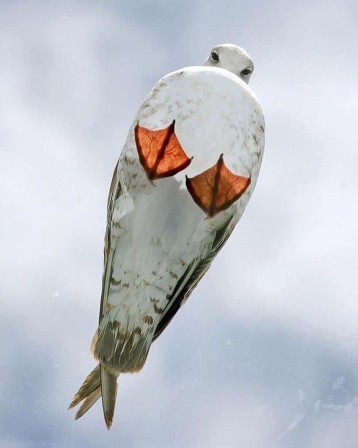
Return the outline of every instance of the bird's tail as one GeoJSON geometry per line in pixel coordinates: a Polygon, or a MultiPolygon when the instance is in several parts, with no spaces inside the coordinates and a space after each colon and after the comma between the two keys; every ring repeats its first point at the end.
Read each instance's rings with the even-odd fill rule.
{"type": "Polygon", "coordinates": [[[69,405],[69,409],[70,409],[82,403],[76,414],[75,419],[82,417],[93,405],[102,395],[103,411],[106,425],[109,430],[112,424],[117,392],[117,376],[110,373],[103,365],[98,364],[87,377],[69,405]]]}

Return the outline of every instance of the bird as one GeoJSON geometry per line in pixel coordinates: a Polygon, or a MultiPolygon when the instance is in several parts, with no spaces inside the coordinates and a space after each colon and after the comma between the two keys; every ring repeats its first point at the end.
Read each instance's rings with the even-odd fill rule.
{"type": "Polygon", "coordinates": [[[69,409],[80,405],[75,418],[80,418],[101,397],[105,423],[108,429],[112,426],[117,393],[117,381],[120,374],[139,372],[146,361],[152,343],[160,336],[210,267],[213,260],[224,245],[241,217],[255,187],[260,169],[264,148],[265,122],[260,102],[248,84],[254,69],[253,61],[245,50],[234,44],[222,44],[213,47],[203,65],[185,67],[168,74],[158,81],[138,109],[115,168],[108,196],[101,299],[98,326],[91,344],[91,351],[98,364],[87,377],[72,400],[69,409]]]}

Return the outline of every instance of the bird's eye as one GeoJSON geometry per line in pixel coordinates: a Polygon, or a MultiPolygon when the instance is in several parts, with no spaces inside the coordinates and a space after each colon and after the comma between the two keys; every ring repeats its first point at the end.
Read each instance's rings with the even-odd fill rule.
{"type": "Polygon", "coordinates": [[[219,56],[217,51],[213,50],[211,53],[211,59],[216,62],[219,62],[219,56]]]}
{"type": "Polygon", "coordinates": [[[246,76],[250,75],[252,73],[252,69],[248,68],[244,69],[242,72],[241,70],[241,75],[246,76]]]}

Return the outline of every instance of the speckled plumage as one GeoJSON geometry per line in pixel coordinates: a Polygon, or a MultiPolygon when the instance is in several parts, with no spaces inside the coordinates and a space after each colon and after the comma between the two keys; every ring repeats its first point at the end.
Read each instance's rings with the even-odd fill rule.
{"type": "MultiPolygon", "coordinates": [[[[115,399],[113,380],[121,373],[138,371],[142,368],[153,340],[158,337],[209,267],[212,261],[238,222],[255,187],[264,148],[264,121],[259,102],[247,84],[234,74],[222,68],[208,67],[188,67],[166,75],[156,84],[140,107],[131,127],[114,173],[108,200],[108,218],[105,242],[105,262],[99,326],[92,343],[92,350],[101,367],[93,373],[92,384],[96,383],[95,392],[90,388],[86,393],[79,391],[71,405],[75,405],[92,393],[80,415],[87,410],[99,396],[98,385],[102,380],[102,391],[110,386],[115,399]],[[156,180],[149,180],[139,160],[134,133],[136,124],[152,130],[167,128],[175,119],[175,134],[192,163],[174,176],[156,180]],[[244,194],[230,207],[210,218],[196,204],[186,188],[185,178],[196,176],[217,162],[222,153],[226,165],[232,172],[250,178],[251,182],[244,194]]],[[[114,406],[112,412],[104,402],[106,425],[111,425],[114,406]]]]}

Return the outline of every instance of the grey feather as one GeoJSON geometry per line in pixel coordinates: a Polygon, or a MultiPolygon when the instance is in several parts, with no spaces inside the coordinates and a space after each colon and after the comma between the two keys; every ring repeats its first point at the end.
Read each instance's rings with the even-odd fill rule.
{"type": "Polygon", "coordinates": [[[82,385],[79,389],[69,406],[69,410],[70,409],[78,405],[82,401],[84,400],[91,394],[100,387],[100,368],[98,364],[86,378],[82,385]]]}
{"type": "Polygon", "coordinates": [[[93,391],[90,395],[88,395],[77,412],[75,418],[76,420],[83,416],[93,405],[100,397],[101,395],[101,390],[100,385],[98,388],[93,391]]]}
{"type": "Polygon", "coordinates": [[[219,252],[231,234],[237,222],[237,217],[235,216],[230,218],[223,226],[216,231],[215,237],[209,254],[203,259],[197,258],[192,261],[184,274],[179,280],[175,288],[161,319],[158,324],[154,334],[153,341],[158,338],[170,322],[182,305],[188,298],[209,268],[213,260],[219,252]]]}
{"type": "Polygon", "coordinates": [[[101,386],[102,398],[102,402],[104,417],[107,429],[110,429],[113,421],[113,416],[115,407],[117,392],[117,376],[109,372],[104,366],[100,366],[101,386]]]}

